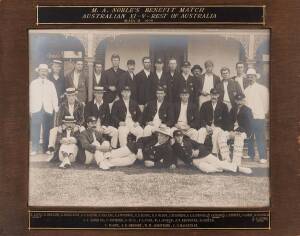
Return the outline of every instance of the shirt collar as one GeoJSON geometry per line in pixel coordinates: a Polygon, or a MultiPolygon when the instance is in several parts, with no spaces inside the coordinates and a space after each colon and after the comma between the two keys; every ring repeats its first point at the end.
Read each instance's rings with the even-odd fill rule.
{"type": "MultiPolygon", "coordinates": [[[[94,104],[98,104],[95,98],[94,100],[94,104]]],[[[103,99],[100,104],[101,106],[103,103],[103,99]]]]}

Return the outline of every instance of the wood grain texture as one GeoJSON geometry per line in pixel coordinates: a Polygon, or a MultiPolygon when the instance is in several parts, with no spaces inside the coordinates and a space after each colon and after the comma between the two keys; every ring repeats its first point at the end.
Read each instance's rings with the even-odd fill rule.
{"type": "MultiPolygon", "coordinates": [[[[300,2],[296,0],[285,1],[281,0],[266,1],[252,0],[215,0],[208,2],[212,4],[263,4],[267,5],[266,26],[271,28],[271,70],[270,77],[271,99],[271,219],[271,230],[256,231],[252,230],[236,230],[232,231],[212,230],[179,230],[175,231],[159,230],[154,231],[156,235],[170,234],[175,235],[204,235],[213,236],[242,235],[257,236],[267,235],[290,236],[300,235],[300,187],[300,163],[296,140],[298,131],[297,126],[299,116],[300,66],[299,22],[300,2]]],[[[82,231],[67,230],[69,231],[44,230],[28,231],[27,195],[28,191],[28,159],[29,127],[28,100],[29,72],[27,28],[36,28],[36,4],[43,5],[87,5],[87,1],[67,1],[51,0],[39,1],[1,0],[0,5],[0,18],[1,26],[0,49],[1,111],[0,160],[0,235],[10,236],[35,235],[74,235],[136,235],[140,234],[149,235],[154,233],[149,230],[132,230],[114,231],[110,230],[94,231],[90,230],[82,231]]],[[[185,0],[177,0],[163,2],[153,1],[142,1],[143,5],[187,5],[185,0]]],[[[159,28],[151,25],[141,26],[133,25],[129,26],[91,25],[86,28],[116,28],[120,27],[135,28],[159,28]]],[[[112,0],[106,4],[113,5],[141,5],[141,1],[135,0],[120,1],[112,0]]],[[[208,28],[217,27],[224,28],[224,26],[208,26],[187,25],[179,28],[208,28]]],[[[193,0],[188,3],[194,5],[209,4],[207,1],[193,0]]],[[[69,28],[68,25],[49,26],[41,26],[37,28],[69,28]]],[[[99,5],[100,1],[89,1],[89,5],[99,5]]],[[[226,26],[226,28],[240,28],[243,26],[226,26]]],[[[165,25],[161,28],[176,27],[165,25]]],[[[78,25],[71,28],[83,28],[78,25]]],[[[254,28],[257,26],[248,26],[254,28]]]]}

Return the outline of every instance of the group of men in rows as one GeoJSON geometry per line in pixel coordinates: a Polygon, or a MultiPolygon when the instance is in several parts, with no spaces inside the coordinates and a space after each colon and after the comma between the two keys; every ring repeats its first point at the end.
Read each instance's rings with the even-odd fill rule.
{"type": "Polygon", "coordinates": [[[40,64],[36,70],[39,74],[38,78],[32,81],[30,87],[30,101],[32,145],[32,155],[36,154],[39,143],[41,125],[43,129],[43,151],[54,154],[52,160],[60,159],[60,168],[66,168],[77,159],[88,165],[95,161],[101,169],[108,169],[114,166],[123,166],[132,165],[136,160],[143,161],[146,167],[157,166],[171,168],[175,168],[179,158],[187,164],[193,165],[205,172],[213,172],[227,170],[251,173],[250,169],[241,166],[241,159],[243,155],[244,139],[248,138],[248,153],[251,158],[255,157],[254,140],[256,140],[261,163],[266,163],[265,117],[268,111],[268,89],[255,81],[260,77],[252,67],[245,72],[245,65],[240,62],[236,64],[237,76],[231,78],[229,68],[225,67],[221,69],[221,78],[213,73],[213,61],[204,62],[205,74],[199,64],[192,67],[188,60],[183,63],[180,74],[178,71],[176,59],[172,58],[168,61],[168,71],[164,70],[164,63],[159,57],[155,62],[155,71],[151,70],[151,61],[149,57],[144,57],[142,61],[144,69],[135,75],[135,60],[127,60],[128,71],[124,71],[119,68],[120,59],[119,55],[113,54],[111,58],[112,67],[104,72],[102,63],[95,62],[94,67],[93,87],[94,93],[93,100],[87,101],[88,80],[83,71],[83,60],[76,60],[73,71],[64,77],[60,73],[62,66],[62,61],[54,60],[52,64],[52,74],[47,64],[40,64]],[[229,138],[234,140],[232,156],[228,144],[229,138]],[[55,124],[51,125],[55,115],[55,124]]]}

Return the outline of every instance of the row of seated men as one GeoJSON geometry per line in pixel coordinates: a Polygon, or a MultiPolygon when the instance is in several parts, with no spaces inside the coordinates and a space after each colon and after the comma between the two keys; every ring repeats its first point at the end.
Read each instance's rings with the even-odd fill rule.
{"type": "Polygon", "coordinates": [[[77,160],[86,165],[90,165],[94,163],[102,170],[107,170],[114,167],[126,166],[130,166],[137,162],[141,162],[147,167],[152,167],[174,169],[177,167],[178,159],[181,159],[187,166],[193,166],[206,173],[223,172],[223,171],[238,172],[246,174],[252,174],[252,169],[241,166],[241,157],[236,155],[231,158],[221,160],[210,152],[205,145],[194,141],[187,136],[179,129],[172,132],[170,128],[163,124],[158,127],[151,136],[139,138],[137,141],[129,141],[125,146],[115,149],[111,148],[110,142],[104,137],[103,133],[97,131],[97,119],[92,116],[87,118],[87,128],[81,132],[76,128],[75,119],[71,116],[65,116],[63,122],[63,129],[57,134],[56,146],[57,150],[52,160],[58,160],[62,163],[58,166],[63,169],[71,167],[72,163],[77,160]]]}
{"type": "Polygon", "coordinates": [[[143,137],[150,137],[162,124],[169,128],[171,133],[178,130],[195,142],[200,144],[204,144],[207,136],[212,138],[212,152],[217,155],[220,151],[223,160],[230,160],[230,155],[227,144],[227,140],[234,138],[234,155],[242,157],[244,141],[246,137],[251,135],[251,126],[252,114],[250,109],[243,104],[245,96],[242,94],[237,94],[235,98],[237,106],[233,107],[230,112],[225,104],[218,99],[219,95],[217,89],[211,89],[210,94],[211,100],[204,103],[199,112],[197,106],[189,101],[190,94],[188,90],[184,88],[180,93],[180,102],[171,105],[165,98],[166,94],[164,88],[158,87],[156,94],[156,99],[146,104],[144,111],[142,113],[136,101],[131,98],[131,92],[130,87],[125,86],[121,92],[121,98],[114,103],[110,112],[108,104],[103,101],[103,96],[105,92],[103,87],[94,87],[94,99],[84,106],[76,100],[76,91],[73,87],[66,90],[67,102],[62,104],[57,114],[56,127],[50,131],[50,137],[49,146],[53,151],[57,133],[62,131],[63,118],[70,115],[74,116],[76,124],[75,129],[82,132],[87,126],[88,117],[95,117],[96,121],[96,130],[102,134],[110,136],[110,144],[113,149],[117,149],[117,147],[125,147],[128,143],[128,135],[131,134],[138,140],[143,137]]]}

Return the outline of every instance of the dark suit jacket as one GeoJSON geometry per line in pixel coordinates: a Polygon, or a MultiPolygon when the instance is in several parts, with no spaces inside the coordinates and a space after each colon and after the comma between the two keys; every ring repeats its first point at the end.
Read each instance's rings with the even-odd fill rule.
{"type": "Polygon", "coordinates": [[[65,80],[63,76],[61,74],[57,80],[53,78],[53,73],[50,73],[49,76],[49,80],[53,82],[56,89],[57,94],[58,98],[58,101],[61,102],[63,98],[65,90],[65,80]]]}
{"type": "Polygon", "coordinates": [[[89,116],[93,116],[97,119],[99,118],[101,122],[101,125],[107,126],[111,124],[110,115],[109,105],[107,103],[103,103],[99,108],[99,110],[97,106],[94,102],[94,99],[86,104],[84,111],[85,121],[89,116]]]}
{"type": "Polygon", "coordinates": [[[136,100],[139,105],[144,105],[149,102],[155,99],[156,97],[156,87],[154,79],[154,75],[153,72],[150,72],[150,74],[148,78],[147,77],[144,71],[144,69],[137,74],[135,78],[136,82],[136,100]]]}
{"type": "Polygon", "coordinates": [[[104,99],[105,102],[109,103],[113,102],[117,95],[118,95],[118,91],[111,91],[109,88],[109,86],[115,86],[117,90],[118,86],[118,84],[121,76],[125,71],[119,68],[116,72],[113,68],[110,68],[103,73],[102,84],[105,90],[104,99]]]}
{"type": "MultiPolygon", "coordinates": [[[[111,116],[113,127],[114,125],[117,129],[119,126],[119,122],[124,122],[126,118],[127,111],[126,106],[123,99],[120,99],[114,103],[112,107],[111,116]]],[[[132,117],[132,120],[135,122],[139,122],[141,125],[142,119],[142,114],[140,109],[138,105],[134,100],[130,99],[129,104],[129,111],[132,117]]]]}
{"type": "Polygon", "coordinates": [[[103,86],[103,81],[102,83],[103,75],[104,72],[101,72],[100,80],[97,84],[95,73],[93,73],[93,87],[98,86],[103,86]]]}
{"type": "Polygon", "coordinates": [[[183,139],[183,145],[178,144],[180,143],[175,142],[172,147],[173,149],[173,154],[178,158],[182,160],[185,164],[190,165],[192,164],[193,159],[196,159],[205,157],[210,154],[210,153],[203,143],[201,144],[193,140],[186,136],[184,136],[183,139]],[[192,157],[192,151],[194,150],[199,150],[199,155],[196,157],[192,157]]]}
{"type": "MultiPolygon", "coordinates": [[[[82,71],[79,77],[77,92],[78,91],[77,97],[80,102],[85,103],[87,102],[88,86],[88,78],[82,71]]],[[[65,80],[65,86],[66,88],[75,87],[73,82],[74,78],[74,69],[72,72],[66,75],[65,80]]]]}
{"type": "MultiPolygon", "coordinates": [[[[199,92],[198,91],[198,96],[200,96],[202,92],[205,80],[205,73],[201,75],[199,82],[198,90],[199,92]]],[[[213,75],[213,81],[214,87],[215,89],[220,82],[221,82],[220,77],[214,74],[213,75]]]]}
{"type": "Polygon", "coordinates": [[[120,79],[118,85],[118,93],[120,98],[121,96],[121,91],[125,86],[129,86],[131,90],[131,98],[134,100],[136,100],[136,77],[134,74],[133,79],[132,79],[128,71],[125,71],[120,77],[120,79]]]}
{"type": "Polygon", "coordinates": [[[250,108],[244,105],[242,105],[238,112],[238,107],[236,106],[233,107],[230,112],[230,116],[229,122],[230,120],[230,125],[229,127],[231,131],[232,129],[233,131],[235,122],[237,122],[239,127],[235,130],[241,132],[245,132],[247,135],[247,137],[250,137],[252,133],[252,129],[251,126],[253,118],[253,116],[252,112],[250,108]]]}
{"type": "Polygon", "coordinates": [[[154,134],[152,136],[140,138],[137,142],[138,148],[141,148],[143,153],[144,159],[145,160],[150,160],[154,162],[155,167],[166,168],[170,167],[172,164],[176,164],[176,159],[173,154],[172,148],[170,143],[168,140],[166,143],[155,146],[155,145],[158,141],[157,136],[158,135],[154,134]]]}
{"type": "Polygon", "coordinates": [[[228,130],[228,119],[229,115],[227,105],[220,101],[218,101],[216,107],[214,111],[213,110],[212,101],[208,101],[204,103],[203,104],[200,109],[200,127],[206,127],[206,125],[207,125],[211,126],[213,122],[215,126],[218,127],[222,128],[224,130],[228,130]]]}
{"type": "MultiPolygon", "coordinates": [[[[198,109],[196,105],[189,102],[188,101],[187,112],[187,118],[188,124],[191,128],[198,129],[199,129],[199,113],[198,109]]],[[[174,118],[175,124],[177,123],[179,118],[181,106],[181,102],[178,102],[174,104],[174,118]]]]}
{"type": "Polygon", "coordinates": [[[158,87],[162,87],[164,88],[166,93],[167,93],[167,73],[164,71],[163,71],[160,79],[159,80],[158,76],[154,70],[153,75],[153,77],[155,85],[156,90],[158,87]]]}
{"type": "MultiPolygon", "coordinates": [[[[246,89],[250,84],[249,80],[245,77],[243,79],[243,89],[246,89]]],[[[231,79],[237,82],[236,80],[237,76],[233,76],[231,79]]]]}
{"type": "MultiPolygon", "coordinates": [[[[163,124],[165,124],[170,127],[172,127],[174,124],[174,116],[173,112],[172,105],[167,102],[166,99],[165,99],[161,105],[159,111],[158,110],[158,115],[163,124]]],[[[143,112],[143,125],[146,125],[147,123],[148,122],[153,121],[154,118],[157,112],[157,100],[150,101],[152,102],[147,103],[143,112]]]]}
{"type": "MultiPolygon", "coordinates": [[[[232,106],[236,105],[235,104],[235,98],[234,98],[236,94],[241,94],[242,92],[241,88],[238,82],[237,82],[233,80],[229,79],[228,82],[227,89],[230,101],[232,106]]],[[[218,91],[220,95],[219,96],[219,100],[222,101],[223,101],[224,97],[224,85],[222,80],[221,83],[218,84],[216,88],[218,91]]]]}
{"type": "Polygon", "coordinates": [[[170,103],[174,103],[180,101],[180,95],[179,97],[180,91],[180,81],[181,75],[177,72],[175,72],[173,76],[172,76],[170,72],[167,72],[166,76],[167,80],[167,99],[170,103]]]}
{"type": "MultiPolygon", "coordinates": [[[[73,115],[77,125],[81,125],[80,126],[84,124],[84,108],[83,104],[76,100],[75,99],[74,110],[73,115]]],[[[61,102],[56,118],[56,126],[58,126],[62,125],[63,122],[61,121],[63,120],[65,116],[69,116],[71,115],[69,111],[68,102],[66,101],[62,103],[61,102]]]]}
{"type": "Polygon", "coordinates": [[[190,94],[189,101],[197,105],[199,100],[198,97],[198,93],[199,87],[198,89],[199,84],[195,78],[193,76],[189,75],[187,80],[186,81],[182,74],[180,77],[179,86],[179,91],[180,91],[184,88],[186,88],[189,92],[190,94]]]}

